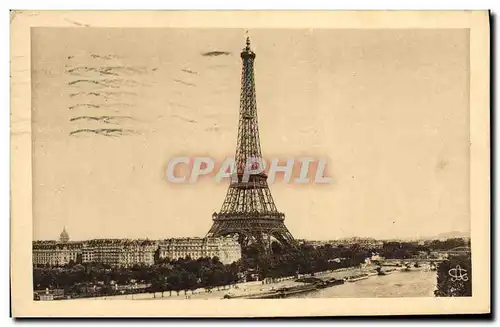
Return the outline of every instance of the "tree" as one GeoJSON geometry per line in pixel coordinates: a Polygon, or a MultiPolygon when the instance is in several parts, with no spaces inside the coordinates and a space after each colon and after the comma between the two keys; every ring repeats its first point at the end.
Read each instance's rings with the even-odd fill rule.
{"type": "Polygon", "coordinates": [[[183,288],[186,290],[190,290],[192,291],[198,288],[198,279],[196,275],[194,273],[190,272],[186,272],[186,273],[184,276],[183,284],[183,288]]]}
{"type": "Polygon", "coordinates": [[[200,269],[199,275],[200,281],[201,286],[206,288],[211,286],[212,275],[212,271],[207,265],[203,265],[200,269]]]}
{"type": "Polygon", "coordinates": [[[176,292],[178,296],[181,289],[181,288],[179,272],[177,271],[173,271],[171,275],[167,277],[167,282],[169,285],[171,290],[177,291],[176,292]]]}
{"type": "Polygon", "coordinates": [[[111,295],[115,292],[114,291],[111,285],[106,285],[102,286],[102,287],[100,291],[102,295],[111,295]]]}
{"type": "Polygon", "coordinates": [[[154,294],[154,298],[156,298],[156,294],[154,293],[160,292],[162,293],[162,297],[163,297],[163,293],[166,289],[166,287],[163,276],[157,276],[159,277],[155,279],[151,282],[153,283],[145,290],[149,293],[153,293],[154,294]]]}
{"type": "Polygon", "coordinates": [[[212,261],[212,264],[215,265],[221,263],[218,257],[216,256],[214,256],[211,261],[212,261]]]}

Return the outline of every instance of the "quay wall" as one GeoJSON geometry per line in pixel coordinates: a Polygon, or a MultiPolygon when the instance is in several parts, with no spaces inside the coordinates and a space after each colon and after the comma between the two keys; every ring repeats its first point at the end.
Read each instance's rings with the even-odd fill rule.
{"type": "MultiPolygon", "coordinates": [[[[252,281],[217,287],[212,288],[212,292],[227,290],[234,288],[238,289],[241,288],[247,288],[258,287],[258,285],[266,285],[286,282],[287,281],[296,279],[297,276],[290,276],[286,277],[283,277],[271,279],[272,278],[267,278],[261,281],[252,281]]],[[[142,293],[107,296],[70,299],[75,301],[78,300],[134,300],[155,299],[162,298],[162,292],[158,292],[154,293],[142,293]]],[[[314,274],[317,277],[329,277],[341,278],[364,271],[373,269],[377,266],[367,266],[362,268],[356,267],[345,268],[329,271],[318,272],[314,274]]],[[[199,288],[192,291],[188,290],[185,295],[183,290],[179,292],[179,296],[176,291],[172,291],[171,296],[169,291],[163,292],[163,298],[181,299],[185,299],[187,294],[187,296],[210,292],[204,288],[199,288]]],[[[310,275],[299,275],[298,277],[304,277],[310,275]]]]}

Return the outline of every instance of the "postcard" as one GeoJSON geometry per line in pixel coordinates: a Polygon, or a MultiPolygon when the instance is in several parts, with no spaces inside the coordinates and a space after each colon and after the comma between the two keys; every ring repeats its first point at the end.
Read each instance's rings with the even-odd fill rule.
{"type": "Polygon", "coordinates": [[[490,312],[490,246],[489,13],[485,11],[202,11],[11,11],[11,298],[14,317],[82,317],[267,317],[461,314],[490,312]]]}

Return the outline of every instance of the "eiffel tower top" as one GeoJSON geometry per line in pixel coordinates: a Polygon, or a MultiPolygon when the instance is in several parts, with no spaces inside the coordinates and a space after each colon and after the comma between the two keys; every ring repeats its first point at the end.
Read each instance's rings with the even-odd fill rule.
{"type": "Polygon", "coordinates": [[[246,59],[249,58],[254,59],[256,55],[255,54],[251,49],[250,44],[250,39],[247,35],[246,42],[246,46],[241,53],[241,57],[242,59],[246,59]]]}

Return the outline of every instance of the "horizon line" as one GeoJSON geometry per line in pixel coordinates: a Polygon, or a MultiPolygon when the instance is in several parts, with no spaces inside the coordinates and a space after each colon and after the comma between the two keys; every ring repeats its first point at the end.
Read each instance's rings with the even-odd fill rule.
{"type": "MultiPolygon", "coordinates": [[[[469,233],[464,233],[458,232],[461,234],[466,234],[468,235],[450,236],[444,236],[436,235],[430,236],[408,237],[382,237],[382,238],[370,236],[349,236],[338,238],[325,239],[303,238],[297,237],[296,240],[300,241],[321,242],[344,241],[359,239],[360,240],[387,241],[397,240],[404,241],[436,240],[439,239],[467,238],[471,238],[469,233]]],[[[74,239],[68,242],[80,242],[96,240],[142,240],[157,241],[173,239],[203,239],[208,237],[194,236],[176,236],[171,237],[156,238],[142,237],[103,237],[80,239],[74,239]]],[[[33,239],[32,242],[43,241],[54,241],[59,242],[59,239],[33,239]]]]}

